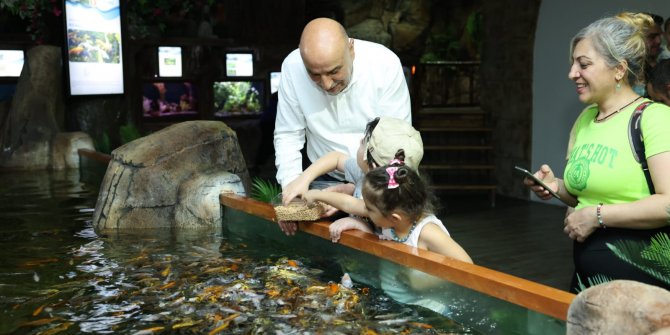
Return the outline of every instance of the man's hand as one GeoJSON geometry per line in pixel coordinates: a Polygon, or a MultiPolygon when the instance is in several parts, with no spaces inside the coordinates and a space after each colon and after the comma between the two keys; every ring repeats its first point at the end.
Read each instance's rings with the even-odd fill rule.
{"type": "Polygon", "coordinates": [[[288,236],[294,236],[298,229],[298,225],[297,222],[289,221],[278,221],[278,224],[281,230],[288,236]]]}

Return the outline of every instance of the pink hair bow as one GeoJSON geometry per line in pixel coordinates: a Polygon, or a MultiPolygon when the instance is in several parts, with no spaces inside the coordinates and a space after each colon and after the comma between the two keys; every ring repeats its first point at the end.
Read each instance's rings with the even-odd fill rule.
{"type": "Polygon", "coordinates": [[[395,179],[394,177],[395,173],[398,169],[398,167],[387,167],[385,171],[389,174],[388,189],[393,189],[399,187],[399,185],[395,179]]]}
{"type": "Polygon", "coordinates": [[[392,159],[389,163],[389,165],[397,164],[400,165],[404,165],[404,162],[402,160],[396,159],[392,159]]]}

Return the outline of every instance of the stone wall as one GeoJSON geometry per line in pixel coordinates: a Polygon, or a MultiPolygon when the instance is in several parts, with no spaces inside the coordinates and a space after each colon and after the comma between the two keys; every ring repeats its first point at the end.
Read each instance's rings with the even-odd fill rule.
{"type": "Polygon", "coordinates": [[[490,112],[494,128],[493,139],[499,193],[509,196],[528,199],[529,193],[513,170],[513,165],[529,166],[531,157],[532,97],[533,51],[535,31],[540,4],[539,0],[528,1],[524,0],[508,0],[503,2],[495,1],[485,1],[483,9],[484,25],[481,67],[481,105],[484,110],[490,112]]]}

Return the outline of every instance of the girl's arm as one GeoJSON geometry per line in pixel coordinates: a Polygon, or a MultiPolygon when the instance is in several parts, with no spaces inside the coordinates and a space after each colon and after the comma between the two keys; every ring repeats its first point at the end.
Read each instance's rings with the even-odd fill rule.
{"type": "Polygon", "coordinates": [[[447,256],[451,257],[458,260],[469,263],[474,263],[465,250],[436,224],[430,223],[424,226],[420,234],[418,247],[447,256]]]}
{"type": "Polygon", "coordinates": [[[309,190],[302,196],[309,204],[319,201],[323,202],[347,213],[363,217],[369,217],[368,213],[365,207],[365,203],[362,199],[358,199],[350,195],[336,192],[332,192],[317,190],[309,190]]]}
{"type": "Polygon", "coordinates": [[[283,188],[282,193],[282,200],[285,205],[298,196],[302,196],[308,190],[310,183],[320,176],[335,170],[344,171],[344,165],[349,156],[340,152],[332,151],[323,156],[313,163],[298,177],[283,188]]]}
{"type": "Polygon", "coordinates": [[[329,225],[329,231],[332,243],[335,243],[339,241],[342,232],[346,230],[360,230],[369,233],[374,233],[370,226],[359,218],[352,217],[348,217],[342,218],[335,221],[329,225]]]}

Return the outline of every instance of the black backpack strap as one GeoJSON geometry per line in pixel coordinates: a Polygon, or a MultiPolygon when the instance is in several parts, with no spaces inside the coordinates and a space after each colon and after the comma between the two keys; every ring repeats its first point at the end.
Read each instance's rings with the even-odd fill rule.
{"type": "Polygon", "coordinates": [[[651,194],[655,194],[655,190],[648,167],[648,166],[645,154],[645,149],[643,141],[643,136],[641,126],[641,116],[646,107],[652,103],[651,101],[646,101],[639,105],[632,114],[629,124],[629,139],[632,149],[634,157],[640,164],[646,179],[650,193],[651,194]]]}

